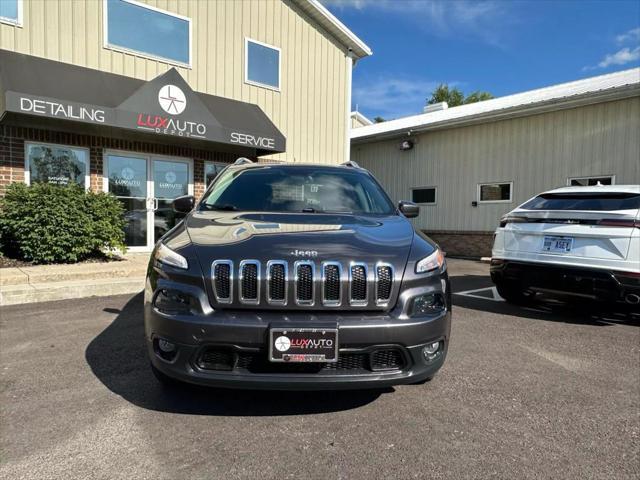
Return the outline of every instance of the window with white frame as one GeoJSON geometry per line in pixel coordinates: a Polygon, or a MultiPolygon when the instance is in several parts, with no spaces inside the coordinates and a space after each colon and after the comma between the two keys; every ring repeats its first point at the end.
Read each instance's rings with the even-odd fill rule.
{"type": "Polygon", "coordinates": [[[417,204],[428,205],[435,205],[437,197],[437,187],[416,187],[412,189],[412,201],[417,204]]]}
{"type": "Polygon", "coordinates": [[[277,90],[280,90],[280,49],[276,47],[247,38],[245,41],[245,82],[251,84],[277,90]]]}
{"type": "Polygon", "coordinates": [[[478,184],[478,190],[477,195],[479,203],[507,203],[512,202],[512,198],[513,182],[497,182],[493,183],[482,183],[478,184]]]}
{"type": "Polygon", "coordinates": [[[15,25],[22,26],[22,16],[23,0],[0,0],[0,22],[15,25]]]}
{"type": "Polygon", "coordinates": [[[140,54],[151,58],[164,60],[187,66],[191,66],[191,19],[174,13],[163,10],[132,0],[104,0],[104,39],[105,47],[140,54]]]}
{"type": "Polygon", "coordinates": [[[602,176],[580,177],[572,177],[568,178],[567,184],[570,186],[594,186],[599,184],[602,185],[611,185],[615,184],[615,176],[611,175],[600,175],[602,176]]]}
{"type": "Polygon", "coordinates": [[[89,153],[87,149],[60,145],[28,143],[25,146],[25,179],[28,184],[39,182],[66,185],[75,183],[87,189],[89,188],[89,153]]]}
{"type": "Polygon", "coordinates": [[[223,163],[211,162],[205,162],[204,166],[205,188],[209,186],[216,177],[228,164],[223,163]]]}

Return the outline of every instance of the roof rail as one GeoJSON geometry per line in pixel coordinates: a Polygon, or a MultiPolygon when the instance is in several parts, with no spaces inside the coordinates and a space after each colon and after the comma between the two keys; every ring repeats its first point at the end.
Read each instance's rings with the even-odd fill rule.
{"type": "Polygon", "coordinates": [[[343,166],[345,166],[355,168],[362,168],[354,161],[350,160],[341,164],[343,166]]]}
{"type": "Polygon", "coordinates": [[[234,165],[253,164],[254,162],[247,158],[243,157],[239,157],[234,163],[234,165]]]}

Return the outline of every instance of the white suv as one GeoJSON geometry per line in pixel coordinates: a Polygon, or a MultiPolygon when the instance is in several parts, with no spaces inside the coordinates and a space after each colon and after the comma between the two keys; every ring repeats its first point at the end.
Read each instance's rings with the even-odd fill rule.
{"type": "Polygon", "coordinates": [[[503,217],[496,231],[491,264],[491,277],[502,297],[511,303],[525,303],[533,299],[536,293],[587,298],[609,301],[622,301],[640,307],[640,185],[624,186],[598,186],[585,187],[565,187],[542,193],[526,202],[503,217]]]}

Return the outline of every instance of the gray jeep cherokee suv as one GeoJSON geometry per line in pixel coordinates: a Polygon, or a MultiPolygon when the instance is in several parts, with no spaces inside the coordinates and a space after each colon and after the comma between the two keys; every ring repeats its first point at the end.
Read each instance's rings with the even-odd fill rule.
{"type": "Polygon", "coordinates": [[[383,387],[397,384],[420,383],[430,379],[443,366],[449,342],[451,315],[451,294],[445,259],[440,249],[427,237],[414,229],[406,217],[417,216],[418,206],[404,201],[396,208],[372,175],[351,161],[343,166],[260,164],[241,159],[219,174],[198,204],[191,196],[176,198],[173,209],[187,215],[157,243],[149,265],[145,291],[145,334],[153,371],[163,383],[179,381],[222,387],[279,389],[338,389],[383,387]]]}

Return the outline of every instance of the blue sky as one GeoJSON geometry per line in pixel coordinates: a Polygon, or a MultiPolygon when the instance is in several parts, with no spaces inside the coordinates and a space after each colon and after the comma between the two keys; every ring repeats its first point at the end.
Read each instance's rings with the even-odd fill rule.
{"type": "Polygon", "coordinates": [[[353,76],[353,107],[371,118],[379,115],[387,119],[419,113],[431,91],[441,82],[457,86],[466,93],[478,90],[485,90],[499,96],[640,66],[640,0],[581,1],[435,0],[321,0],[334,14],[372,48],[374,55],[358,62],[353,76]]]}

